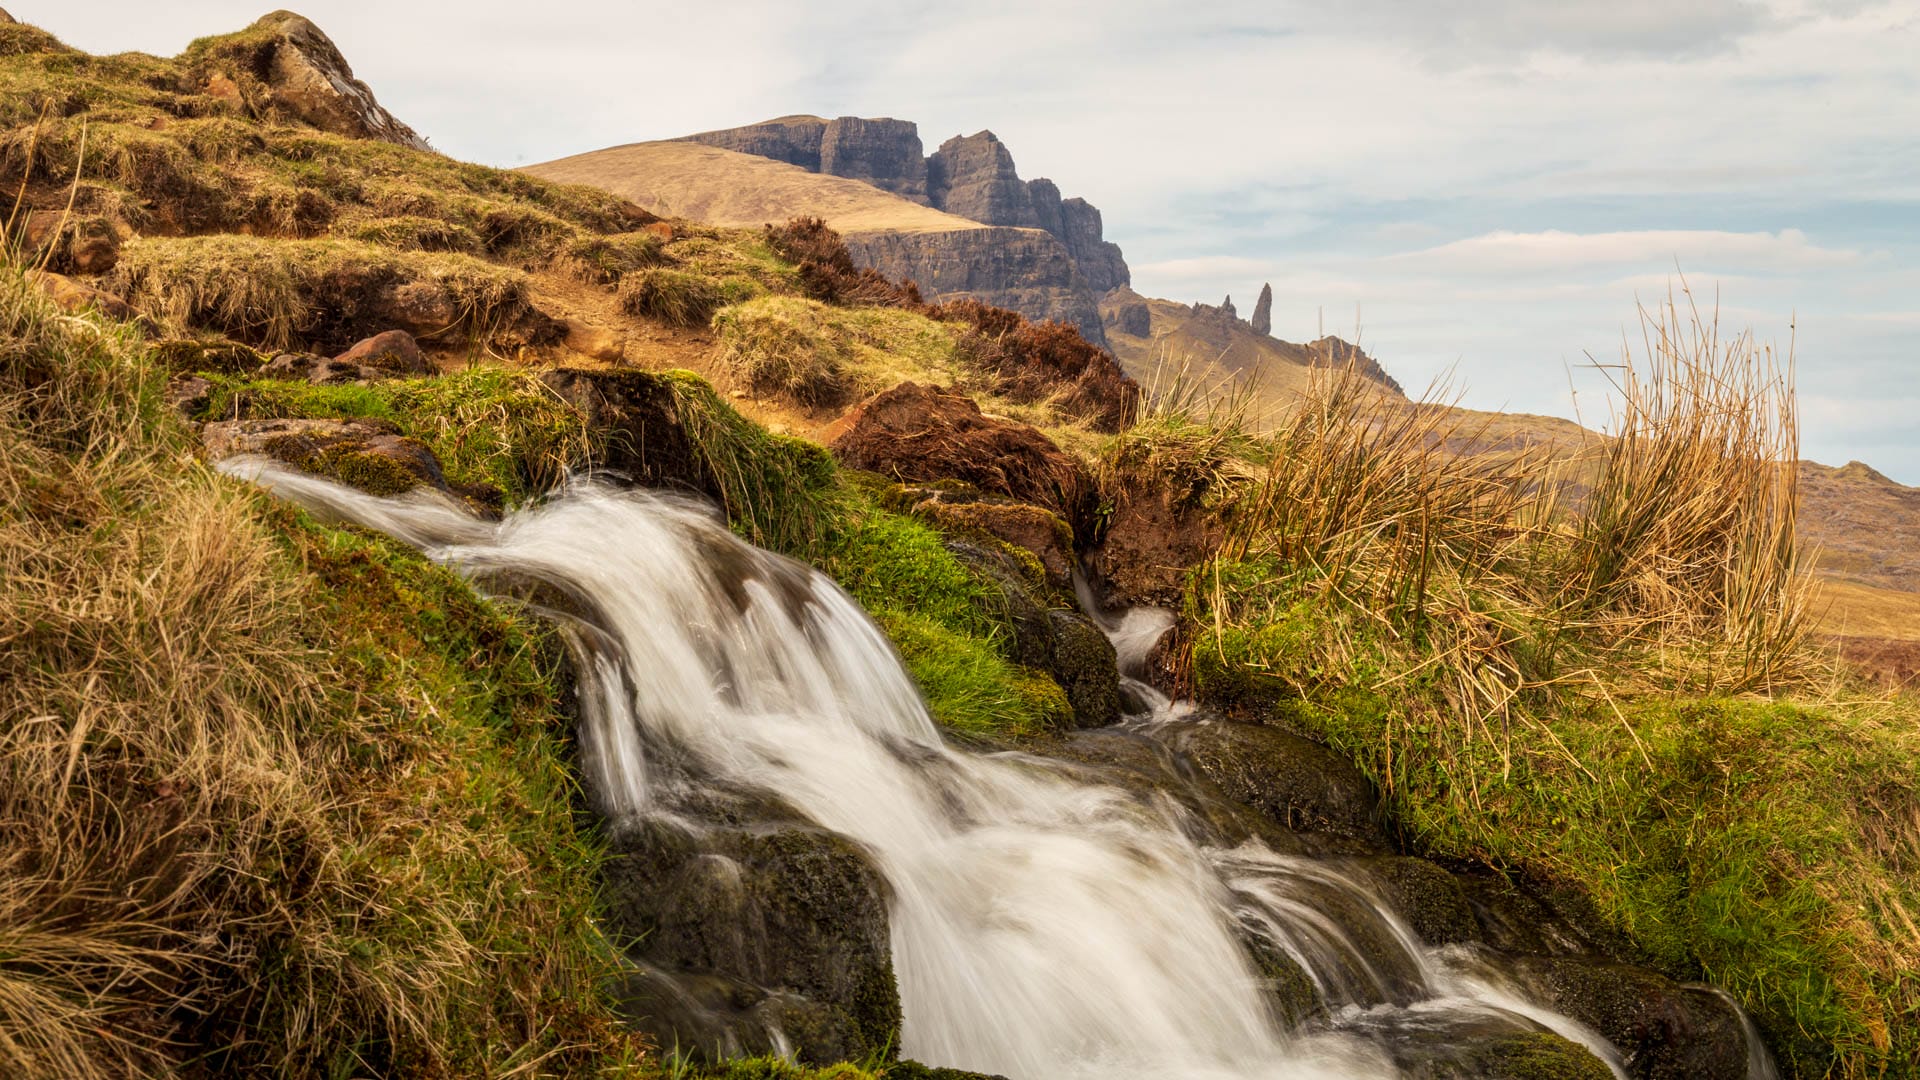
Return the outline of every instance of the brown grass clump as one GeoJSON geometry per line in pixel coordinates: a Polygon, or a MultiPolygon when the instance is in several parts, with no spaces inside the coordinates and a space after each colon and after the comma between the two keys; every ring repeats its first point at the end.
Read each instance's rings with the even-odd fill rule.
{"type": "Polygon", "coordinates": [[[1032,323],[1017,313],[968,298],[935,305],[927,311],[935,319],[966,324],[972,330],[961,346],[975,367],[996,379],[995,391],[1019,401],[1049,400],[1064,413],[1086,421],[1097,430],[1112,432],[1124,429],[1136,417],[1141,395],[1139,388],[1122,370],[1112,355],[1086,341],[1075,327],[1055,322],[1032,323]]]}
{"type": "Polygon", "coordinates": [[[115,290],[136,307],[180,330],[205,327],[272,350],[306,346],[336,353],[363,337],[402,325],[422,337],[458,342],[502,340],[532,345],[557,334],[530,302],[524,272],[455,253],[397,252],[367,244],[341,240],[275,241],[252,237],[223,235],[175,239],[140,239],[126,245],[112,279],[115,290]]]}
{"type": "Polygon", "coordinates": [[[709,277],[674,269],[650,268],[628,274],[621,281],[618,296],[621,308],[630,314],[656,319],[673,325],[690,327],[707,325],[726,298],[709,277]]]}
{"type": "Polygon", "coordinates": [[[766,225],[765,238],[773,252],[797,266],[804,295],[821,302],[854,306],[893,306],[917,310],[924,306],[919,290],[912,281],[897,284],[871,268],[857,268],[841,236],[818,217],[799,217],[781,226],[766,225]]]}

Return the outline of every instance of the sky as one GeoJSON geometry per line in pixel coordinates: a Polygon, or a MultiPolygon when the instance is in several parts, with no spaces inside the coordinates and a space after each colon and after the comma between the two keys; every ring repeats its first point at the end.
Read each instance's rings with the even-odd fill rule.
{"type": "MultiPolygon", "coordinates": [[[[1605,420],[1604,375],[1588,366],[1640,347],[1640,311],[1683,289],[1728,332],[1746,330],[1795,359],[1804,456],[1834,464],[1861,459],[1902,482],[1920,480],[1920,0],[1582,0],[1350,0],[1346,3],[1227,2],[803,3],[775,0],[674,3],[301,0],[387,107],[452,156],[504,167],[796,113],[915,119],[929,150],[950,135],[992,129],[1011,147],[1024,177],[1045,176],[1099,206],[1143,293],[1186,301],[1232,297],[1245,315],[1264,281],[1275,287],[1274,334],[1295,341],[1331,332],[1359,339],[1411,391],[1447,376],[1466,405],[1605,420]]],[[[259,3],[3,0],[16,15],[92,52],[177,53],[192,37],[237,29],[266,11],[259,3]]]]}

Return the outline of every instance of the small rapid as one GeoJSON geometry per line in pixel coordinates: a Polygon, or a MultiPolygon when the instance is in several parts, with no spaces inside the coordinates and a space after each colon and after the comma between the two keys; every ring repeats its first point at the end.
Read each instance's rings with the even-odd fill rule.
{"type": "MultiPolygon", "coordinates": [[[[1393,1077],[1403,1074],[1395,1046],[1459,1031],[1552,1031],[1585,1045],[1624,1079],[1621,1056],[1596,1033],[1539,1005],[1472,948],[1427,948],[1363,876],[1252,840],[1215,838],[1176,799],[1141,797],[1034,754],[968,752],[947,746],[888,640],[850,597],[817,571],[739,541],[703,504],[587,481],[493,523],[427,493],[378,498],[259,459],[231,459],[221,466],[325,518],[385,531],[489,590],[536,602],[565,629],[576,655],[583,787],[611,825],[675,816],[708,785],[773,793],[820,828],[855,841],[887,883],[887,923],[902,1015],[900,1052],[917,1060],[1027,1080],[1123,1076],[1169,1080],[1393,1077]],[[1254,955],[1262,950],[1305,974],[1324,1009],[1312,1018],[1285,1015],[1254,955]]],[[[1167,624],[1146,612],[1104,622],[1125,663],[1138,663],[1167,624]]],[[[1130,728],[1145,737],[1188,711],[1135,678],[1130,728]]]]}

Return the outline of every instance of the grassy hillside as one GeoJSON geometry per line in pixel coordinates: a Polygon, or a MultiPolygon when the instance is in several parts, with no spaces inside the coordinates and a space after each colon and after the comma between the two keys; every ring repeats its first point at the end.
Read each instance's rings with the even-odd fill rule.
{"type": "Polygon", "coordinates": [[[799,216],[820,217],[842,234],[869,232],[949,232],[982,229],[988,226],[912,202],[862,182],[813,172],[782,162],[688,142],[655,142],[613,147],[527,167],[522,171],[547,180],[604,188],[660,214],[722,226],[750,228],[799,216]]]}

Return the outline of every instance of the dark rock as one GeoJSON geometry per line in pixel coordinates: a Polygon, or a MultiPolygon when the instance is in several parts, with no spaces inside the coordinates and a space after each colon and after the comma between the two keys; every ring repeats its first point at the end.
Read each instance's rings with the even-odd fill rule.
{"type": "Polygon", "coordinates": [[[826,174],[860,180],[923,205],[928,203],[928,168],[915,123],[888,118],[868,119],[848,116],[825,123],[821,136],[817,170],[826,174]]]}
{"type": "Polygon", "coordinates": [[[203,413],[210,406],[213,384],[207,379],[198,375],[177,375],[169,381],[164,398],[168,406],[181,416],[191,419],[203,413]]]}
{"type": "Polygon", "coordinates": [[[1269,283],[1263,285],[1252,316],[1250,320],[1250,328],[1257,334],[1271,336],[1271,315],[1273,299],[1272,287],[1269,283]]]}
{"type": "MultiPolygon", "coordinates": [[[[1028,194],[1037,227],[1065,241],[1065,228],[1061,193],[1054,182],[1045,178],[1038,178],[1027,181],[1028,194]]],[[[1088,287],[1093,287],[1091,280],[1088,287]]]]}
{"type": "Polygon", "coordinates": [[[984,224],[1036,229],[1039,224],[1033,205],[1031,192],[1019,177],[1010,152],[991,131],[982,131],[970,136],[956,136],[944,142],[928,160],[928,192],[932,206],[984,224]]]}
{"type": "Polygon", "coordinates": [[[1577,954],[1589,951],[1591,944],[1541,902],[1502,876],[1473,874],[1457,877],[1486,943],[1495,948],[1510,953],[1548,956],[1577,954]]]}
{"type": "Polygon", "coordinates": [[[1152,332],[1152,318],[1151,309],[1142,297],[1123,286],[1117,293],[1110,293],[1102,305],[1103,319],[1109,330],[1135,337],[1149,337],[1152,332]]]}
{"type": "Polygon", "coordinates": [[[379,140],[423,150],[431,149],[423,138],[377,103],[368,85],[354,77],[351,68],[334,43],[312,22],[292,12],[278,11],[259,19],[250,29],[265,32],[265,39],[249,59],[265,82],[271,108],[307,124],[338,135],[379,140]]]}
{"type": "Polygon", "coordinates": [[[1191,759],[1227,796],[1260,811],[1285,828],[1300,832],[1324,832],[1358,841],[1370,848],[1384,848],[1385,842],[1377,823],[1379,799],[1371,783],[1341,756],[1318,744],[1276,728],[1221,720],[1199,720],[1167,725],[1161,736],[1169,746],[1191,759]]]}
{"type": "Polygon", "coordinates": [[[941,1067],[931,1067],[909,1060],[901,1060],[885,1067],[886,1080],[1007,1080],[1007,1078],[994,1075],[982,1074],[941,1067]]]}
{"type": "Polygon", "coordinates": [[[982,490],[1046,508],[1073,524],[1086,514],[1094,487],[1083,469],[1036,429],[1013,421],[985,416],[969,396],[907,381],[862,403],[826,432],[829,447],[844,464],[912,484],[955,479],[982,490]]]}
{"type": "Polygon", "coordinates": [[[603,466],[643,486],[680,488],[719,501],[724,496],[720,485],[690,436],[681,418],[679,400],[668,377],[638,370],[592,370],[561,368],[542,373],[542,382],[579,413],[585,426],[605,436],[603,466]]]}
{"type": "Polygon", "coordinates": [[[359,341],[334,359],[333,363],[368,370],[392,377],[419,376],[437,374],[437,369],[424,355],[412,335],[403,330],[390,330],[359,341]]]}
{"type": "Polygon", "coordinates": [[[1074,710],[1074,725],[1079,728],[1102,727],[1116,722],[1120,715],[1120,699],[1114,646],[1082,612],[1055,609],[1047,613],[1053,653],[1046,668],[1061,686],[1074,710]]]}
{"type": "Polygon", "coordinates": [[[1113,646],[1085,614],[1054,605],[1042,580],[1038,580],[1004,549],[991,550],[962,538],[949,540],[948,550],[999,590],[1012,640],[1012,658],[1022,666],[1048,674],[1061,687],[1073,711],[1073,728],[1096,728],[1115,723],[1121,715],[1119,680],[1113,646]]]}
{"type": "Polygon", "coordinates": [[[1614,1074],[1606,1064],[1586,1048],[1550,1031],[1474,1033],[1441,1028],[1436,1031],[1413,1031],[1395,1045],[1395,1058],[1408,1080],[1609,1080],[1614,1074]]]}
{"type": "Polygon", "coordinates": [[[1721,997],[1704,989],[1681,986],[1653,972],[1622,964],[1571,957],[1544,958],[1517,958],[1512,972],[1536,991],[1545,1003],[1600,1033],[1620,1051],[1634,1080],[1747,1080],[1748,1052],[1744,1027],[1734,1007],[1721,997]]]}
{"type": "Polygon", "coordinates": [[[844,838],[804,826],[690,829],[664,820],[652,820],[617,831],[604,872],[610,924],[641,960],[677,975],[723,979],[741,996],[791,994],[801,1000],[783,1006],[782,1015],[806,1023],[785,1031],[802,1060],[822,1064],[879,1053],[896,1044],[901,1010],[891,960],[884,881],[860,848],[844,838]]]}
{"type": "Polygon", "coordinates": [[[1374,883],[1385,900],[1406,922],[1425,944],[1437,946],[1478,942],[1482,939],[1481,929],[1469,900],[1459,881],[1440,866],[1422,859],[1399,856],[1374,856],[1353,860],[1348,864],[1374,883]]]}
{"type": "Polygon", "coordinates": [[[1103,238],[1103,222],[1101,212],[1081,197],[1067,198],[1061,204],[1061,230],[1058,234],[1091,288],[1098,294],[1130,284],[1130,272],[1119,246],[1103,238]]]}
{"type": "Polygon", "coordinates": [[[790,116],[742,127],[706,132],[684,137],[679,141],[693,142],[785,162],[813,172],[821,172],[822,145],[828,121],[816,116],[790,116]]]}
{"type": "Polygon", "coordinates": [[[206,424],[201,433],[208,456],[214,460],[242,454],[260,454],[380,496],[399,494],[421,485],[461,495],[449,484],[435,455],[423,442],[401,435],[395,424],[376,420],[296,419],[216,421],[206,424]]]}

